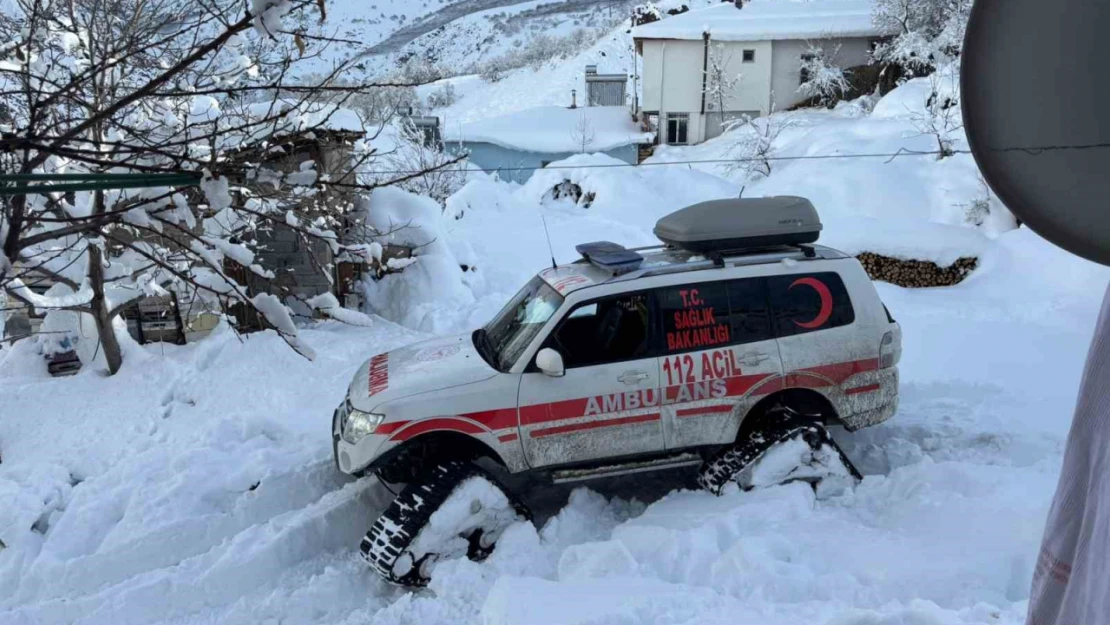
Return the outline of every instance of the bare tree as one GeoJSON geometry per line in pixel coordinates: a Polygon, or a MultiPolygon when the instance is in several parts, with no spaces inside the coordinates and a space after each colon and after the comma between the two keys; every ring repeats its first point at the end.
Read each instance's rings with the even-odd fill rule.
{"type": "Polygon", "coordinates": [[[706,75],[704,93],[708,101],[710,110],[717,110],[719,117],[719,122],[723,127],[725,123],[725,113],[733,104],[733,100],[736,94],[736,90],[742,79],[742,75],[738,73],[734,74],[730,73],[729,68],[732,62],[733,52],[720,43],[713,43],[707,60],[706,75]]]}
{"type": "Polygon", "coordinates": [[[933,137],[937,145],[937,160],[941,160],[954,154],[955,133],[963,128],[958,86],[955,84],[956,78],[951,76],[942,76],[934,72],[929,78],[930,89],[921,109],[912,111],[910,118],[911,122],[918,131],[933,137]]]}
{"type": "Polygon", "coordinates": [[[850,87],[844,70],[836,64],[835,59],[839,55],[840,45],[836,46],[831,53],[827,53],[822,46],[807,41],[808,49],[801,58],[799,70],[801,80],[798,90],[806,99],[815,99],[822,105],[830,105],[837,101],[847,93],[850,87]]]}
{"type": "Polygon", "coordinates": [[[438,137],[430,136],[407,120],[404,120],[399,135],[399,143],[394,152],[384,157],[383,161],[389,164],[392,175],[415,172],[420,174],[398,184],[408,192],[430,197],[442,203],[465,184],[466,177],[457,155],[452,155],[444,151],[443,143],[438,137]]]}
{"type": "MultiPolygon", "coordinates": [[[[68,311],[91,318],[109,373],[118,371],[123,357],[116,331],[122,328],[121,312],[139,297],[174,290],[226,307],[236,302],[259,314],[295,349],[311,358],[311,349],[300,340],[285,301],[289,294],[272,271],[255,260],[261,234],[278,227],[290,229],[306,243],[321,242],[337,252],[351,193],[407,179],[408,175],[363,185],[355,174],[378,156],[361,140],[320,172],[297,152],[300,140],[341,130],[364,133],[367,122],[346,108],[352,98],[399,85],[351,81],[355,66],[337,61],[326,75],[310,76],[299,68],[326,55],[335,42],[323,27],[324,3],[310,0],[13,0],[14,13],[0,15],[0,95],[8,122],[0,127],[0,173],[29,175],[112,175],[115,181],[98,190],[34,189],[3,196],[0,205],[0,287],[9,297],[44,311],[68,311]],[[199,180],[198,188],[138,179],[139,187],[118,189],[122,176],[140,177],[161,174],[186,174],[199,180]],[[249,290],[241,278],[250,274],[269,281],[269,289],[249,290]],[[62,286],[41,294],[43,282],[62,286]]],[[[316,269],[330,276],[329,266],[316,269]]]]}
{"type": "Polygon", "coordinates": [[[595,132],[590,121],[584,112],[579,114],[579,118],[571,132],[571,137],[578,149],[579,153],[586,153],[595,140],[595,132]]]}
{"type": "Polygon", "coordinates": [[[767,116],[753,118],[746,116],[730,124],[730,131],[735,129],[735,141],[727,152],[728,158],[735,159],[724,168],[731,173],[740,172],[750,179],[757,179],[771,175],[772,161],[777,149],[776,142],[783,131],[792,126],[788,119],[775,115],[774,99],[772,94],[771,109],[767,116]]]}

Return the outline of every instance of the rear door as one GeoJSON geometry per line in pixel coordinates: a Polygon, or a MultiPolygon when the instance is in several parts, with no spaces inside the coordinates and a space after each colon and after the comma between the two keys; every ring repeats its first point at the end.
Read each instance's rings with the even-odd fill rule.
{"type": "Polygon", "coordinates": [[[661,316],[663,353],[660,360],[665,435],[668,449],[727,443],[733,440],[741,418],[758,399],[778,386],[782,371],[779,350],[771,332],[765,278],[756,277],[724,281],[690,284],[658,289],[656,295],[661,316]]]}
{"type": "Polygon", "coordinates": [[[529,464],[534,467],[558,465],[661,451],[664,447],[660,413],[659,364],[654,346],[656,325],[649,292],[604,297],[579,304],[562,319],[541,347],[557,350],[564,360],[566,375],[555,379],[540,372],[531,364],[522,376],[519,393],[519,418],[521,437],[529,464]]]}
{"type": "Polygon", "coordinates": [[[841,385],[857,394],[871,389],[862,381],[877,369],[879,353],[878,327],[868,332],[866,317],[859,317],[843,280],[837,272],[826,271],[772,276],[767,281],[775,331],[778,337],[787,387],[815,389],[827,393],[837,404],[842,397],[841,385]],[[861,381],[862,391],[852,387],[855,380],[861,381]]]}

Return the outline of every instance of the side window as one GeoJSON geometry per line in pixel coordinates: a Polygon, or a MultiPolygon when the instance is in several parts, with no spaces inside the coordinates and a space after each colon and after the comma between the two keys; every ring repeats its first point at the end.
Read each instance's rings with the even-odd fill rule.
{"type": "Polygon", "coordinates": [[[731,281],[728,286],[731,324],[734,343],[748,343],[766,340],[772,338],[771,324],[764,279],[760,278],[750,278],[731,281]]]}
{"type": "Polygon", "coordinates": [[[665,352],[670,353],[704,349],[726,345],[732,342],[732,328],[729,316],[729,296],[726,282],[712,282],[663,288],[657,291],[663,331],[662,344],[665,352]]]}
{"type": "Polygon", "coordinates": [[[566,316],[545,344],[560,352],[567,368],[581,367],[630,360],[649,356],[650,314],[649,296],[643,292],[602,299],[579,305],[566,316]]]}
{"type": "Polygon", "coordinates": [[[854,310],[845,286],[838,274],[831,272],[775,276],[768,279],[769,297],[774,314],[774,324],[777,335],[781,337],[848,325],[854,322],[854,310]]]}

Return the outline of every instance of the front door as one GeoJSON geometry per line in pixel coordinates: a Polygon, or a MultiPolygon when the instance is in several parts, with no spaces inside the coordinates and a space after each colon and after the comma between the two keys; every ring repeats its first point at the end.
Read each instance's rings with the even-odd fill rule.
{"type": "Polygon", "coordinates": [[[652,308],[649,294],[641,293],[607,297],[580,304],[570,311],[542,345],[560,352],[566,371],[563,377],[550,377],[530,366],[522,376],[519,393],[519,418],[521,437],[529,464],[534,467],[559,465],[662,451],[664,447],[660,410],[659,363],[654,352],[652,308]]]}
{"type": "Polygon", "coordinates": [[[745,278],[735,280],[693,284],[659,289],[657,293],[663,328],[663,352],[660,357],[664,426],[667,448],[675,449],[732,442],[742,418],[760,398],[780,387],[782,369],[779,350],[771,332],[764,278],[745,278]]]}

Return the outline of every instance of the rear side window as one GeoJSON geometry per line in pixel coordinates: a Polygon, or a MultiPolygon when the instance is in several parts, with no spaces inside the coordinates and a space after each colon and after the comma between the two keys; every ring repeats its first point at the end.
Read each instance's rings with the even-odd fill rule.
{"type": "Polygon", "coordinates": [[[748,343],[766,340],[772,338],[770,315],[768,309],[765,281],[763,278],[749,278],[728,282],[731,324],[734,343],[748,343]]]}
{"type": "Polygon", "coordinates": [[[670,353],[698,350],[727,345],[732,342],[732,328],[729,315],[729,294],[726,282],[710,282],[664,288],[657,291],[658,303],[662,318],[663,334],[662,338],[663,352],[670,353]]]}
{"type": "Polygon", "coordinates": [[[764,280],[760,277],[740,280],[701,283],[658,289],[657,295],[662,321],[663,353],[678,353],[767,340],[772,337],[764,280]]]}
{"type": "Polygon", "coordinates": [[[839,275],[833,272],[771,276],[767,281],[769,298],[774,315],[774,327],[778,336],[784,337],[848,325],[854,322],[854,311],[846,288],[839,275]]]}

